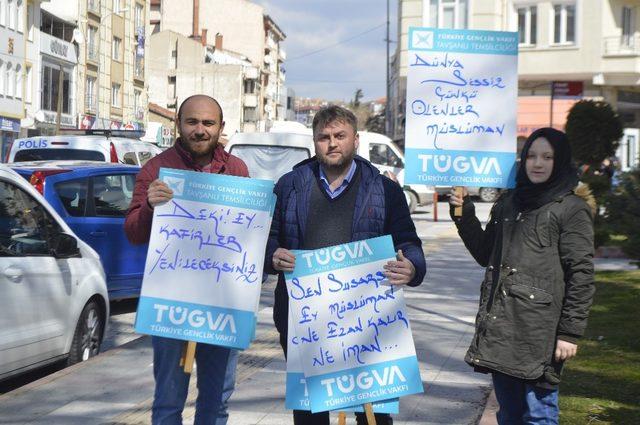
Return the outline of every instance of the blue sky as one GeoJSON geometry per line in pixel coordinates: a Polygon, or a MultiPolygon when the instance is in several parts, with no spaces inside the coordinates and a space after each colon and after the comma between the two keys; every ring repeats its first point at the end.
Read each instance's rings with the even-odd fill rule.
{"type": "MultiPolygon", "coordinates": [[[[287,36],[284,46],[287,56],[283,66],[286,72],[286,85],[295,89],[297,97],[316,97],[331,100],[351,100],[357,88],[363,89],[364,100],[372,100],[386,95],[385,82],[385,72],[386,0],[253,0],[265,8],[265,14],[270,15],[287,36]],[[367,33],[318,53],[302,57],[310,53],[341,42],[366,32],[367,33]]],[[[390,0],[390,40],[396,41],[396,0],[390,0]]],[[[395,51],[396,43],[392,43],[390,47],[391,55],[395,51]]]]}

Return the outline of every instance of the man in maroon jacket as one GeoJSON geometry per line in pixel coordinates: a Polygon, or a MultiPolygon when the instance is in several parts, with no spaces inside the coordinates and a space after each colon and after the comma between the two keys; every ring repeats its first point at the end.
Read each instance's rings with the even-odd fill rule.
{"type": "MultiPolygon", "coordinates": [[[[125,221],[125,231],[130,241],[136,245],[149,242],[154,207],[170,200],[174,194],[166,184],[158,179],[160,167],[248,177],[248,169],[242,160],[227,153],[218,141],[224,127],[223,114],[219,103],[207,95],[195,95],[186,99],[179,108],[178,117],[180,135],[174,146],[148,161],[137,176],[132,202],[125,221]]],[[[234,389],[237,350],[206,344],[198,344],[196,350],[198,397],[196,403],[195,425],[204,424],[224,425],[228,421],[227,402],[234,389]]],[[[152,410],[152,423],[166,425],[182,424],[182,413],[187,395],[190,376],[183,371],[179,364],[185,341],[153,336],[155,392],[152,410]]]]}

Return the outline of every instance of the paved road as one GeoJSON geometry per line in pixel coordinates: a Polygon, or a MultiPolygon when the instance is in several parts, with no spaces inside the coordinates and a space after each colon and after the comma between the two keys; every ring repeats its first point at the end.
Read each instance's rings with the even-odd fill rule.
{"type": "MultiPolygon", "coordinates": [[[[482,272],[465,251],[448,217],[447,205],[440,203],[440,222],[433,223],[431,209],[420,209],[413,217],[423,242],[429,270],[426,280],[420,287],[406,289],[406,297],[425,390],[424,394],[406,397],[401,400],[401,411],[394,423],[402,425],[427,424],[475,424],[480,416],[490,388],[487,376],[473,373],[462,359],[472,335],[478,288],[482,272]]],[[[135,339],[131,329],[132,315],[123,314],[115,317],[111,327],[113,346],[132,340],[89,361],[60,371],[0,397],[0,424],[148,424],[153,387],[150,339],[146,337],[135,339]]],[[[284,409],[284,361],[271,320],[273,280],[263,287],[256,342],[242,354],[238,370],[237,388],[230,405],[230,425],[257,424],[291,424],[290,413],[284,409]]],[[[185,424],[192,423],[196,380],[192,378],[192,392],[185,413],[185,424]]],[[[478,204],[479,216],[486,215],[489,206],[478,204]]]]}

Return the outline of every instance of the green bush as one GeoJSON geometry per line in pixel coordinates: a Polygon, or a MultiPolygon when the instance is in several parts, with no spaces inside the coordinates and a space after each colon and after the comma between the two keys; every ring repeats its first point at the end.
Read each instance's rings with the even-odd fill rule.
{"type": "Polygon", "coordinates": [[[627,173],[622,173],[619,185],[605,199],[605,219],[607,224],[613,232],[627,237],[622,243],[622,250],[631,258],[640,260],[640,169],[637,168],[627,173]]]}

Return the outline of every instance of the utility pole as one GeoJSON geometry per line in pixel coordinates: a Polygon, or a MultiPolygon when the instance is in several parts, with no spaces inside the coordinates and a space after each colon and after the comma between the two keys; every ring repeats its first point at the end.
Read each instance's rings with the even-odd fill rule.
{"type": "Polygon", "coordinates": [[[390,12],[389,5],[390,1],[388,0],[386,2],[387,11],[386,18],[386,92],[385,115],[385,132],[387,136],[390,136],[390,107],[391,103],[390,94],[390,74],[389,70],[390,66],[389,60],[390,46],[390,42],[389,35],[390,25],[389,16],[390,12]]]}

